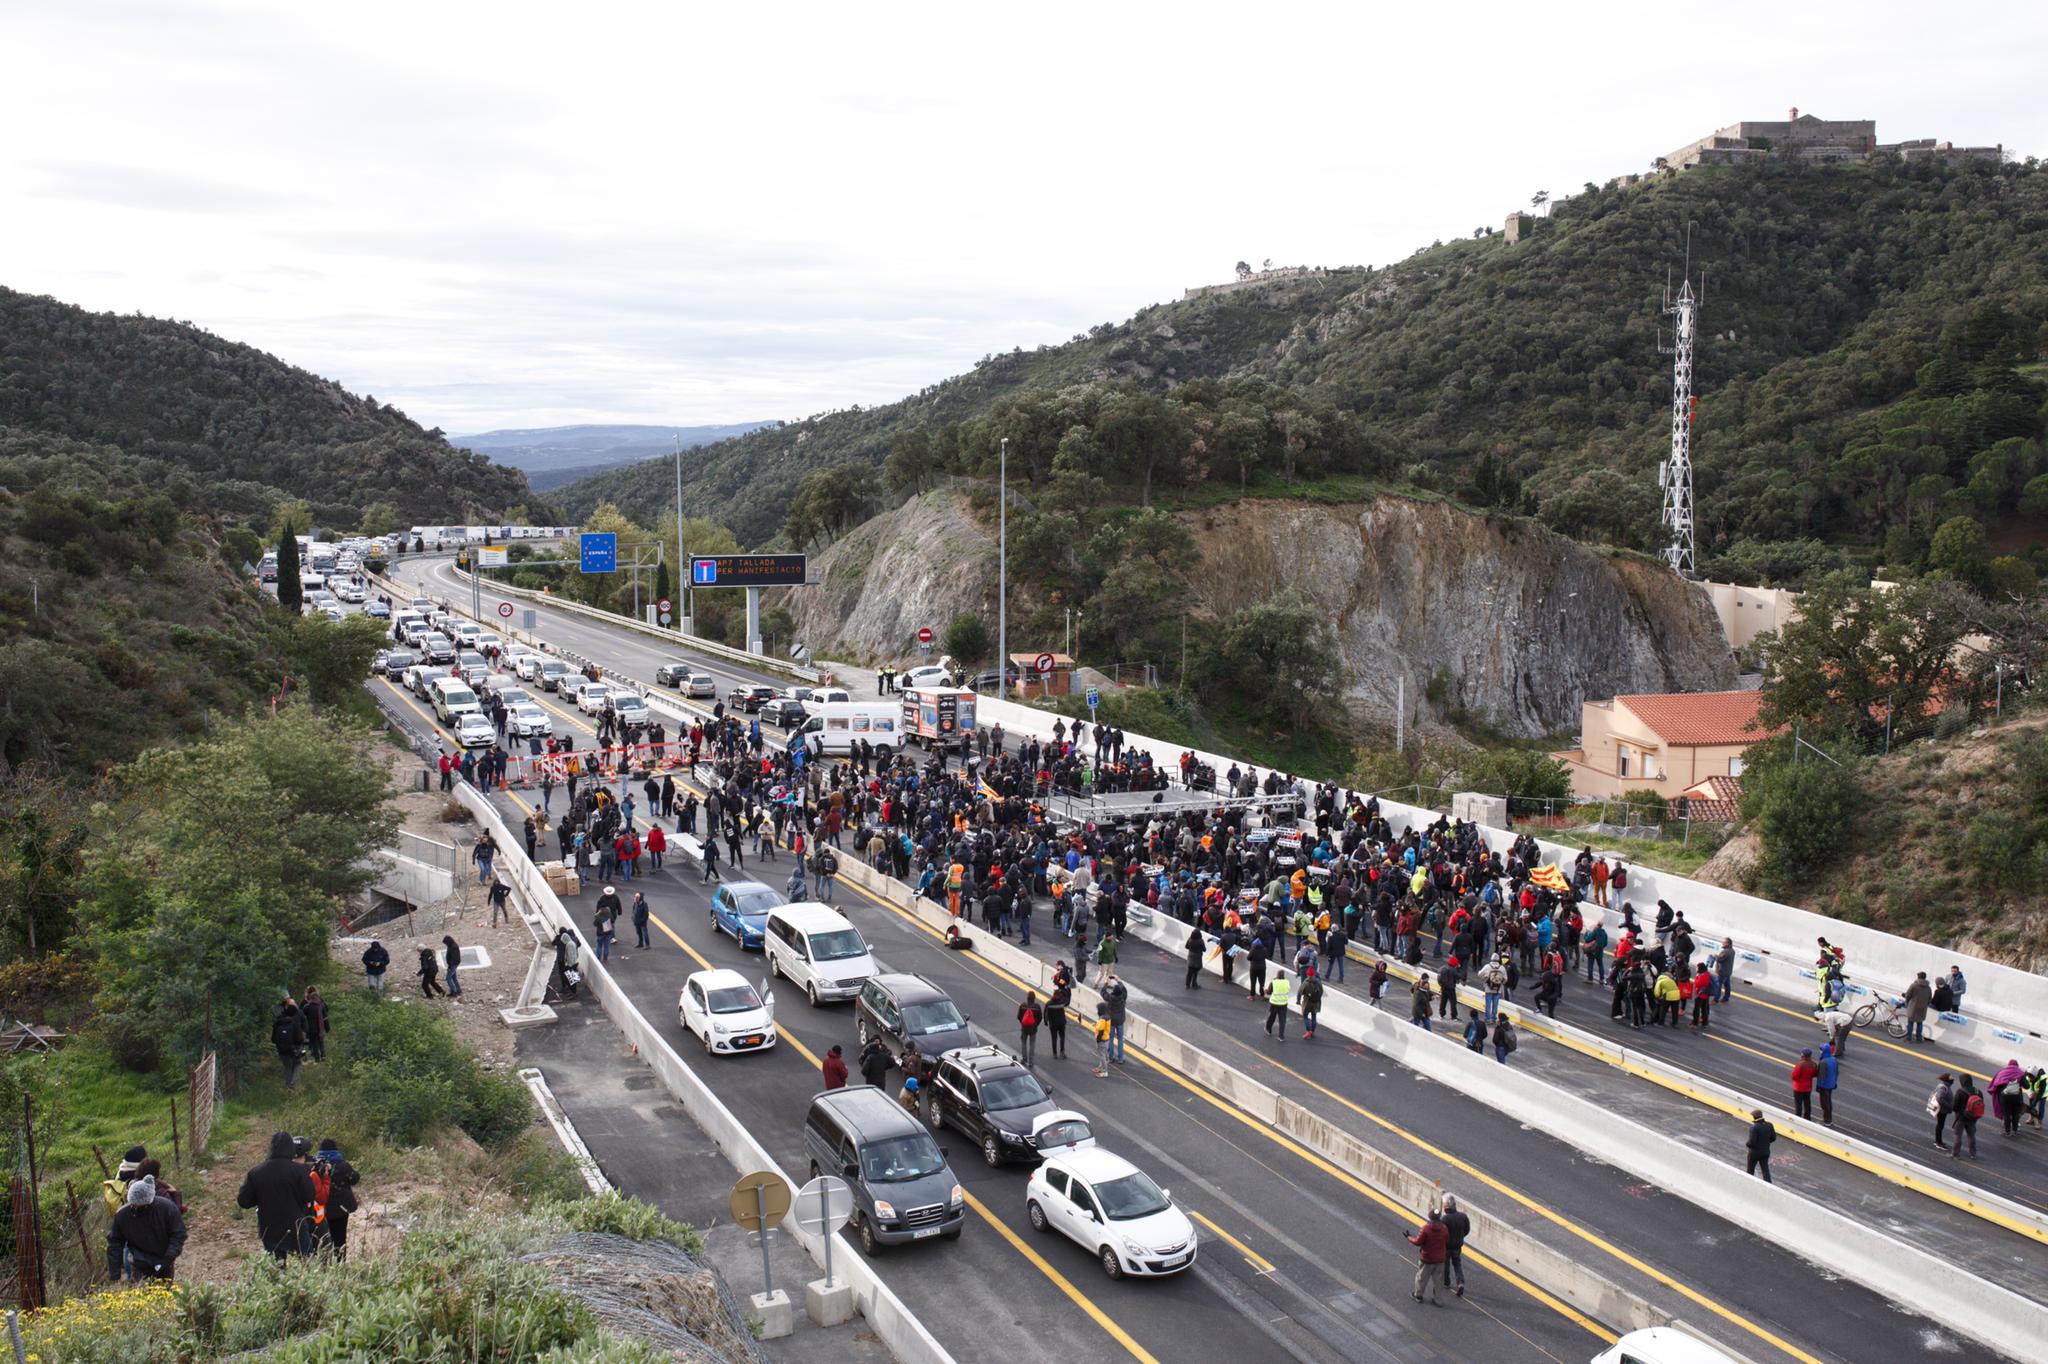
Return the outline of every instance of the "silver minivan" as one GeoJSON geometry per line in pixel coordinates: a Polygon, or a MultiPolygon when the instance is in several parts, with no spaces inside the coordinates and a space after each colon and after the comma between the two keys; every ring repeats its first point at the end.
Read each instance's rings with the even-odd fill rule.
{"type": "Polygon", "coordinates": [[[825,1002],[854,998],[879,968],[859,931],[840,912],[821,902],[801,902],[777,907],[768,914],[764,936],[764,950],[770,974],[784,976],[802,988],[813,1007],[825,1002]]]}

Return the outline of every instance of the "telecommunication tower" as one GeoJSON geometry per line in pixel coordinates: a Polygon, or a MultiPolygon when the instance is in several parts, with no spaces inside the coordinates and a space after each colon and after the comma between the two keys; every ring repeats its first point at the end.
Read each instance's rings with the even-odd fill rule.
{"type": "Polygon", "coordinates": [[[1673,570],[1688,579],[1697,576],[1691,431],[1698,407],[1693,390],[1694,348],[1700,299],[1693,292],[1689,272],[1674,300],[1667,289],[1664,311],[1673,318],[1673,342],[1663,349],[1674,356],[1670,454],[1659,467],[1659,483],[1663,493],[1661,523],[1670,533],[1670,540],[1662,555],[1673,570]]]}

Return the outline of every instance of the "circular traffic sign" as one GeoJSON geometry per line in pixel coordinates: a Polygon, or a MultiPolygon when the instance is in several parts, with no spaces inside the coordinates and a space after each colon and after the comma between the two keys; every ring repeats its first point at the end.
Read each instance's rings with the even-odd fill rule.
{"type": "Polygon", "coordinates": [[[1051,653],[1047,652],[1039,654],[1034,662],[1034,670],[1042,675],[1049,674],[1054,670],[1057,662],[1051,653]]]}
{"type": "Polygon", "coordinates": [[[781,1221],[791,1207],[791,1190],[786,1180],[778,1174],[763,1171],[745,1174],[734,1185],[729,1201],[729,1209],[736,1223],[751,1231],[761,1231],[781,1221]]]}
{"type": "Polygon", "coordinates": [[[508,602],[501,602],[497,609],[498,613],[501,617],[509,619],[514,613],[514,608],[512,603],[508,602]]]}
{"type": "Polygon", "coordinates": [[[921,627],[917,633],[917,638],[920,643],[930,643],[934,637],[934,633],[930,627],[921,627]]]}
{"type": "Polygon", "coordinates": [[[657,606],[660,612],[665,614],[670,612],[672,608],[672,602],[665,598],[658,601],[657,606]]]}
{"type": "Polygon", "coordinates": [[[828,1237],[846,1225],[850,1219],[853,1203],[850,1187],[843,1179],[829,1175],[821,1175],[810,1180],[796,1192],[791,1216],[800,1229],[811,1234],[828,1237]]]}

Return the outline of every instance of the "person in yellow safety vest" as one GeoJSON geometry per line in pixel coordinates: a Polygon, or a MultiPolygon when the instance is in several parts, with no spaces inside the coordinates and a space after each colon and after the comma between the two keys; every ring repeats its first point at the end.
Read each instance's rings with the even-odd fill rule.
{"type": "Polygon", "coordinates": [[[1277,1021],[1279,1039],[1285,1041],[1285,1026],[1291,994],[1291,984],[1285,971],[1276,974],[1269,987],[1268,999],[1269,1007],[1265,1028],[1268,1035],[1274,1034],[1277,1021]]]}
{"type": "Polygon", "coordinates": [[[965,874],[965,867],[956,861],[949,868],[946,882],[947,900],[949,912],[952,917],[958,918],[961,912],[961,899],[965,874]]]}
{"type": "Polygon", "coordinates": [[[1423,894],[1428,884],[1428,877],[1426,869],[1418,867],[1411,878],[1410,885],[1410,892],[1419,899],[1423,894]]]}
{"type": "Polygon", "coordinates": [[[1657,1004],[1657,1016],[1655,1021],[1662,1022],[1668,1021],[1668,1025],[1674,1027],[1678,1025],[1681,1009],[1680,1004],[1682,996],[1679,985],[1668,969],[1659,973],[1652,992],[1657,1004]]]}
{"type": "Polygon", "coordinates": [[[1328,920],[1323,911],[1324,899],[1324,892],[1320,885],[1310,884],[1306,897],[1308,908],[1316,927],[1325,929],[1328,925],[1328,920]]]}

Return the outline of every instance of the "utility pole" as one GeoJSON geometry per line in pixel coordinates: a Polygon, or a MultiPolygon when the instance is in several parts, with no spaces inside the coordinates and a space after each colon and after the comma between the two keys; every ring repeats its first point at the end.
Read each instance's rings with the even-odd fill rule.
{"type": "Polygon", "coordinates": [[[1395,749],[1397,754],[1403,752],[1405,735],[1405,674],[1397,674],[1397,696],[1395,749]]]}
{"type": "Polygon", "coordinates": [[[676,500],[676,520],[678,540],[678,562],[676,575],[683,599],[679,622],[681,633],[690,633],[693,627],[693,589],[688,568],[689,562],[684,542],[681,453],[679,434],[671,437],[674,443],[674,465],[676,500]]]}
{"type": "Polygon", "coordinates": [[[1007,505],[1006,478],[1008,437],[1003,437],[999,445],[999,560],[998,691],[999,698],[1007,701],[1009,660],[1007,645],[1007,505]]]}

